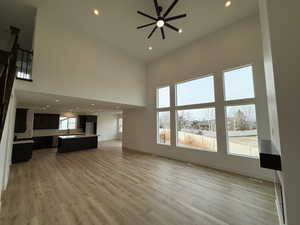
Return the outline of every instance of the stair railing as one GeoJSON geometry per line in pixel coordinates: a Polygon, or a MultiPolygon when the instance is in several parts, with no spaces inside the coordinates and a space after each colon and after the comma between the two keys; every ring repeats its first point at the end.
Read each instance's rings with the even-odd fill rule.
{"type": "Polygon", "coordinates": [[[4,60],[1,64],[2,69],[0,71],[0,140],[1,140],[6,118],[8,108],[11,95],[14,82],[16,74],[16,66],[18,50],[19,46],[18,45],[18,39],[20,30],[18,28],[10,26],[11,35],[12,39],[10,48],[10,52],[4,53],[4,60]]]}

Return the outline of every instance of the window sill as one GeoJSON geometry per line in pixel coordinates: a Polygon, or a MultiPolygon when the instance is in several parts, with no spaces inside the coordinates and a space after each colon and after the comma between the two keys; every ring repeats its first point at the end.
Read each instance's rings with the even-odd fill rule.
{"type": "Polygon", "coordinates": [[[216,153],[219,151],[215,150],[211,150],[203,149],[192,147],[187,146],[183,145],[178,145],[177,143],[176,147],[179,148],[189,150],[204,152],[216,153]]]}
{"type": "Polygon", "coordinates": [[[155,143],[158,145],[171,147],[171,144],[167,144],[159,143],[155,143]]]}
{"type": "Polygon", "coordinates": [[[31,79],[27,79],[16,77],[17,80],[28,81],[29,82],[33,82],[33,80],[31,79]]]}
{"type": "Polygon", "coordinates": [[[257,156],[258,157],[254,156],[246,155],[231,153],[227,152],[228,157],[229,156],[233,156],[246,158],[250,159],[259,160],[259,157],[257,156]]]}

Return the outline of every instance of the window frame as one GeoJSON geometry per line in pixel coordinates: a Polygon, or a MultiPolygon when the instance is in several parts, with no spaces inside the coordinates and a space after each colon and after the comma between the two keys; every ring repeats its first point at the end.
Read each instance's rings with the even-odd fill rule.
{"type": "Polygon", "coordinates": [[[171,110],[160,110],[156,112],[156,118],[157,122],[156,129],[156,143],[159,145],[167,146],[171,146],[172,144],[172,136],[171,121],[171,110]],[[161,113],[162,112],[168,112],[170,116],[170,144],[162,143],[159,142],[160,138],[159,127],[159,113],[161,113]]]}
{"type": "Polygon", "coordinates": [[[159,110],[168,109],[166,108],[171,108],[171,93],[170,95],[171,91],[171,85],[167,85],[165,86],[161,86],[156,88],[156,103],[155,103],[156,105],[156,109],[159,110]],[[167,107],[159,107],[159,89],[163,89],[164,88],[169,88],[169,106],[167,107]]]}
{"type": "Polygon", "coordinates": [[[76,130],[77,128],[78,122],[78,118],[76,117],[70,117],[60,116],[59,118],[59,130],[63,131],[70,130],[76,130]],[[67,129],[61,129],[61,120],[60,118],[67,118],[63,120],[67,120],[67,129]],[[75,119],[75,127],[74,129],[70,129],[69,126],[69,119],[75,119]]]}
{"type": "Polygon", "coordinates": [[[200,75],[199,75],[195,78],[188,79],[183,81],[177,82],[174,84],[175,92],[175,108],[177,107],[194,106],[199,106],[207,104],[207,105],[211,104],[215,104],[216,103],[215,86],[215,77],[214,73],[210,73],[212,74],[200,75]],[[213,89],[214,100],[213,102],[201,103],[190,104],[182,105],[178,105],[178,100],[177,95],[178,91],[177,89],[177,85],[180,84],[193,81],[196,80],[202,79],[207,77],[211,77],[213,78],[213,82],[214,90],[213,89]]]}
{"type": "Polygon", "coordinates": [[[257,122],[258,115],[257,110],[257,98],[256,89],[255,68],[254,64],[249,63],[251,64],[247,64],[236,67],[234,67],[222,71],[222,75],[223,93],[224,109],[225,121],[226,141],[226,151],[227,155],[253,159],[259,159],[259,157],[248,155],[239,154],[230,152],[229,144],[229,140],[227,124],[227,115],[226,108],[229,106],[237,106],[250,105],[254,105],[255,107],[256,124],[257,130],[258,147],[258,151],[260,152],[259,137],[259,126],[257,122]],[[254,98],[235,99],[233,100],[226,100],[225,73],[247,67],[250,67],[251,65],[252,70],[253,90],[254,94],[254,98]]]}
{"type": "Polygon", "coordinates": [[[197,77],[174,83],[175,95],[175,104],[174,108],[175,118],[175,144],[176,148],[185,149],[204,152],[216,153],[218,152],[218,141],[217,122],[216,125],[216,142],[217,142],[216,146],[217,148],[215,150],[211,150],[193,147],[187,146],[183,146],[178,144],[178,127],[177,123],[178,117],[178,111],[185,110],[201,109],[205,109],[214,108],[215,110],[215,120],[217,120],[216,117],[217,106],[216,103],[216,77],[215,73],[211,73],[203,75],[198,75],[197,77]],[[177,102],[177,93],[178,93],[177,89],[177,85],[180,84],[204,78],[208,78],[206,77],[212,77],[213,79],[213,83],[214,91],[213,89],[214,98],[214,102],[204,103],[191,104],[178,106],[177,102]]]}

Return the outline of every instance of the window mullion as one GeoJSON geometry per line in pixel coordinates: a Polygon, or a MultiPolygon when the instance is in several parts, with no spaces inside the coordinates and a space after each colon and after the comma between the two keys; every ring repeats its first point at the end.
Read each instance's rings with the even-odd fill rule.
{"type": "Polygon", "coordinates": [[[174,85],[173,84],[170,88],[170,116],[171,122],[170,126],[171,134],[171,146],[176,146],[177,139],[176,134],[176,112],[175,108],[176,102],[176,86],[174,85]]]}

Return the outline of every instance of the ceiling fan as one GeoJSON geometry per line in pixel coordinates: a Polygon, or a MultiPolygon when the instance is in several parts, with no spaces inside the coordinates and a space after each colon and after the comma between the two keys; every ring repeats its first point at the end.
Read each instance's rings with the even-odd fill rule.
{"type": "Polygon", "coordinates": [[[165,39],[165,33],[164,28],[165,26],[177,32],[181,32],[179,31],[181,30],[175,27],[168,23],[171,21],[186,17],[188,15],[184,14],[181,14],[176,16],[168,17],[169,14],[178,2],[178,0],[174,0],[174,1],[164,13],[163,14],[163,9],[162,7],[158,5],[158,1],[156,0],[154,0],[154,4],[157,16],[155,17],[149,15],[140,11],[137,11],[137,13],[146,17],[152,20],[154,20],[154,22],[140,26],[137,27],[137,29],[141,29],[150,26],[155,25],[155,26],[147,38],[150,39],[153,34],[157,29],[158,28],[160,28],[161,32],[162,39],[165,39]]]}

